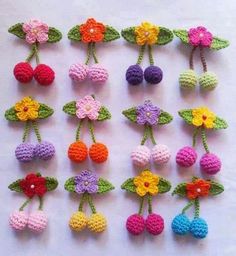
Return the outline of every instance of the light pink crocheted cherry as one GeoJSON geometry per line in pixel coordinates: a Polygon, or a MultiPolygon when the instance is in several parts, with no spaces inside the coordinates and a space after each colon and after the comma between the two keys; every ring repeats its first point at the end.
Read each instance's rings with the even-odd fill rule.
{"type": "Polygon", "coordinates": [[[89,70],[88,66],[84,64],[77,63],[72,65],[71,66],[69,70],[69,76],[73,81],[77,82],[81,82],[85,80],[88,74],[88,70],[89,70]]]}
{"type": "Polygon", "coordinates": [[[142,167],[146,166],[149,162],[150,161],[151,153],[149,148],[143,145],[139,145],[132,151],[131,156],[132,161],[134,165],[141,167],[142,167]]]}
{"type": "Polygon", "coordinates": [[[39,211],[36,211],[31,214],[30,215],[28,221],[28,228],[32,231],[37,232],[35,233],[39,233],[41,232],[46,228],[48,220],[46,215],[45,214],[42,210],[37,210],[39,211]]]}
{"type": "Polygon", "coordinates": [[[161,234],[164,229],[164,222],[163,218],[159,215],[154,213],[150,214],[149,214],[145,222],[146,228],[149,233],[153,235],[157,235],[161,234]]]}
{"type": "Polygon", "coordinates": [[[91,81],[95,83],[99,83],[101,84],[106,82],[108,78],[108,71],[99,64],[96,64],[92,65],[89,69],[88,75],[91,81]]]}
{"type": "Polygon", "coordinates": [[[23,211],[16,211],[12,213],[9,218],[9,223],[12,228],[19,231],[23,230],[26,226],[28,221],[28,215],[23,211]]]}
{"type": "Polygon", "coordinates": [[[219,172],[221,168],[221,159],[220,161],[219,157],[212,153],[207,153],[203,155],[200,161],[200,165],[202,170],[203,171],[207,174],[209,175],[213,175],[219,172]]]}
{"type": "Polygon", "coordinates": [[[156,164],[164,164],[168,162],[171,156],[171,153],[169,147],[165,145],[161,144],[159,144],[155,145],[152,149],[151,156],[153,160],[156,164]]]}

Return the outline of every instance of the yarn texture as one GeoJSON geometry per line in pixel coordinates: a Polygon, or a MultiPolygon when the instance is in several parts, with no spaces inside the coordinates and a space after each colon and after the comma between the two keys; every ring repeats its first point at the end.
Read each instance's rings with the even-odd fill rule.
{"type": "Polygon", "coordinates": [[[51,84],[52,84],[53,80],[54,82],[55,75],[54,71],[47,65],[44,64],[40,64],[35,68],[34,73],[34,77],[37,82],[41,85],[43,86],[47,86],[51,84]]]}
{"type": "Polygon", "coordinates": [[[101,84],[106,82],[108,78],[108,71],[99,64],[95,64],[89,68],[88,75],[91,81],[95,83],[101,83],[101,84]]]}
{"type": "Polygon", "coordinates": [[[15,65],[13,72],[16,79],[17,80],[22,83],[28,83],[32,80],[33,76],[33,69],[29,63],[27,62],[21,62],[15,65]]]}
{"type": "Polygon", "coordinates": [[[202,88],[208,90],[214,89],[217,85],[218,83],[218,79],[216,75],[212,72],[206,72],[202,74],[199,78],[199,83],[201,87],[202,88]]]}
{"type": "Polygon", "coordinates": [[[185,214],[180,214],[176,216],[173,220],[171,226],[174,233],[178,235],[185,235],[189,232],[190,226],[190,221],[185,214]]]}
{"type": "Polygon", "coordinates": [[[48,222],[47,216],[45,214],[42,210],[39,210],[31,214],[30,215],[28,221],[28,228],[33,231],[37,233],[39,233],[43,231],[46,227],[48,222]]]}
{"type": "Polygon", "coordinates": [[[88,227],[92,232],[97,233],[103,232],[106,228],[107,227],[107,223],[106,219],[103,214],[99,213],[96,213],[92,214],[90,218],[88,220],[88,227]]]}
{"type": "Polygon", "coordinates": [[[89,149],[89,155],[92,160],[93,161],[97,163],[102,163],[106,161],[108,157],[108,150],[106,146],[102,143],[94,143],[89,149]]]}
{"type": "Polygon", "coordinates": [[[36,147],[34,149],[34,155],[39,157],[39,159],[45,160],[45,161],[50,159],[54,156],[55,152],[55,148],[52,143],[45,141],[42,142],[36,145],[36,147]]]}
{"type": "Polygon", "coordinates": [[[179,166],[184,167],[189,167],[193,165],[196,161],[197,157],[197,154],[194,148],[187,146],[178,151],[176,157],[176,162],[179,166]]]}
{"type": "Polygon", "coordinates": [[[71,66],[69,70],[69,76],[73,81],[77,82],[81,82],[85,80],[88,74],[88,66],[84,64],[77,63],[72,65],[71,66]]]}
{"type": "Polygon", "coordinates": [[[69,147],[68,151],[68,155],[69,159],[75,162],[80,163],[86,160],[88,154],[88,150],[86,145],[81,141],[79,141],[72,143],[69,147]]]}
{"type": "Polygon", "coordinates": [[[194,70],[190,69],[191,70],[184,71],[184,72],[180,74],[179,79],[179,83],[181,88],[184,89],[191,89],[195,88],[195,87],[197,84],[197,80],[198,78],[196,72],[194,70]]]}
{"type": "Polygon", "coordinates": [[[143,79],[143,71],[141,67],[139,66],[141,65],[135,64],[137,65],[132,65],[127,69],[126,74],[126,79],[129,84],[133,85],[137,85],[141,83],[142,83],[143,79]]]}
{"type": "Polygon", "coordinates": [[[206,174],[213,175],[219,172],[221,168],[221,160],[215,154],[211,153],[207,153],[203,155],[200,161],[200,164],[201,168],[206,174]]]}
{"type": "Polygon", "coordinates": [[[69,225],[72,230],[78,232],[82,231],[87,225],[88,220],[87,219],[86,215],[83,212],[79,211],[75,213],[71,216],[71,217],[69,221],[69,225]]]}
{"type": "Polygon", "coordinates": [[[143,145],[139,145],[132,151],[131,156],[132,161],[134,165],[142,167],[146,166],[149,162],[150,161],[151,153],[149,148],[143,145]]]}
{"type": "Polygon", "coordinates": [[[161,69],[159,67],[152,65],[148,67],[147,67],[144,72],[144,77],[147,82],[151,84],[156,84],[160,83],[163,77],[163,73],[161,69]]]}
{"type": "Polygon", "coordinates": [[[159,215],[152,213],[153,214],[149,214],[145,222],[146,228],[149,233],[153,235],[157,235],[161,234],[164,229],[164,222],[163,218],[159,215]]]}
{"type": "Polygon", "coordinates": [[[23,211],[17,211],[15,212],[10,215],[9,222],[10,225],[13,229],[21,231],[22,230],[26,227],[28,220],[28,215],[23,211]]]}
{"type": "Polygon", "coordinates": [[[130,234],[131,233],[133,235],[138,235],[142,233],[144,231],[145,227],[145,221],[143,217],[141,215],[137,214],[132,214],[134,215],[129,216],[126,222],[126,227],[130,234]]]}
{"type": "Polygon", "coordinates": [[[191,223],[190,227],[190,231],[193,236],[198,239],[202,239],[206,237],[208,233],[208,226],[205,220],[201,218],[195,218],[191,223]]]}
{"type": "Polygon", "coordinates": [[[17,159],[21,162],[29,162],[33,160],[34,156],[34,152],[35,146],[33,144],[29,143],[20,143],[22,144],[18,145],[15,151],[15,155],[17,159]]]}
{"type": "Polygon", "coordinates": [[[162,144],[158,144],[154,146],[151,152],[151,156],[153,160],[156,164],[164,164],[168,162],[171,156],[171,153],[169,148],[168,147],[168,146],[162,144]]]}

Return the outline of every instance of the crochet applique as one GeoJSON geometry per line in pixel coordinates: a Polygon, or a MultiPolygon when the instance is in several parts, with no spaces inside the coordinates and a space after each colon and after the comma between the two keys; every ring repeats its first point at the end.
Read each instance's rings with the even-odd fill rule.
{"type": "Polygon", "coordinates": [[[30,97],[25,97],[18,102],[11,108],[5,111],[5,118],[9,121],[20,122],[24,122],[25,126],[22,141],[22,143],[16,148],[15,153],[16,158],[21,162],[29,162],[33,160],[33,159],[37,157],[42,160],[48,160],[52,158],[55,153],[55,149],[52,143],[46,141],[42,141],[40,133],[37,124],[37,120],[42,119],[48,118],[50,116],[54,113],[53,109],[46,105],[35,100],[30,97]],[[28,142],[26,142],[30,132],[32,127],[37,137],[38,143],[36,146],[28,142]]]}
{"type": "Polygon", "coordinates": [[[197,154],[194,148],[196,144],[196,139],[200,132],[201,135],[202,143],[206,153],[202,156],[200,160],[200,164],[202,171],[209,175],[213,175],[220,171],[221,167],[221,162],[218,156],[210,152],[207,142],[206,130],[215,129],[213,130],[226,129],[228,125],[227,125],[226,121],[221,118],[217,116],[210,110],[206,107],[201,107],[193,109],[185,109],[178,112],[181,118],[183,118],[186,123],[194,126],[195,128],[193,135],[192,147],[186,146],[179,150],[176,156],[176,162],[179,166],[184,167],[190,167],[196,162],[197,158],[197,154]]]}
{"type": "Polygon", "coordinates": [[[182,213],[178,215],[173,219],[172,224],[172,229],[175,234],[183,236],[189,233],[194,237],[198,239],[202,239],[206,237],[208,233],[208,227],[207,223],[204,219],[199,217],[200,215],[200,204],[199,199],[202,197],[214,196],[219,194],[224,191],[224,186],[214,181],[201,179],[202,178],[193,177],[192,182],[185,183],[181,183],[177,185],[172,194],[173,195],[178,195],[182,197],[186,197],[189,201],[187,205],[183,208],[182,213]],[[188,218],[185,213],[190,207],[194,207],[195,209],[194,219],[191,222],[188,218]]]}
{"type": "Polygon", "coordinates": [[[171,122],[173,118],[170,114],[162,110],[158,107],[152,104],[152,101],[146,100],[143,105],[140,105],[123,111],[122,114],[126,117],[132,122],[144,126],[144,132],[141,144],[134,149],[131,154],[131,158],[134,165],[141,167],[145,167],[149,163],[151,158],[158,165],[167,163],[169,160],[171,155],[170,150],[166,145],[162,144],[157,144],[153,134],[153,130],[152,126],[157,125],[163,125],[167,124],[171,122]],[[151,152],[148,147],[144,145],[149,136],[154,146],[151,152]]]}
{"type": "Polygon", "coordinates": [[[209,32],[203,25],[198,27],[189,29],[188,31],[183,29],[179,30],[175,30],[173,31],[176,36],[180,38],[183,43],[188,44],[192,47],[189,60],[189,70],[185,71],[179,75],[179,83],[181,88],[186,89],[194,89],[198,81],[202,89],[208,90],[213,89],[217,86],[218,80],[216,75],[212,72],[208,72],[206,61],[204,55],[204,48],[208,48],[214,50],[219,50],[225,48],[229,46],[229,41],[213,36],[211,32],[209,32]],[[200,54],[200,58],[203,68],[203,73],[199,78],[194,70],[193,58],[197,48],[199,48],[200,54]]]}
{"type": "Polygon", "coordinates": [[[76,141],[70,145],[68,151],[68,155],[69,159],[75,162],[80,163],[87,159],[88,154],[92,161],[98,163],[102,163],[106,161],[108,157],[108,148],[103,143],[97,142],[94,133],[94,128],[93,121],[103,121],[111,118],[111,115],[108,109],[102,105],[99,101],[96,100],[94,96],[87,95],[84,98],[77,101],[73,101],[68,103],[63,107],[63,111],[68,114],[72,116],[76,116],[80,121],[76,133],[76,141]],[[88,122],[88,127],[93,143],[89,149],[89,151],[85,143],[80,140],[80,133],[82,126],[86,118],[88,122]]]}
{"type": "Polygon", "coordinates": [[[9,222],[10,226],[14,229],[18,231],[22,231],[27,227],[32,231],[39,233],[43,231],[46,227],[48,222],[48,218],[43,211],[43,197],[47,192],[52,191],[56,189],[58,185],[58,181],[53,177],[44,177],[39,173],[33,174],[35,173],[29,173],[25,178],[17,180],[9,185],[8,188],[13,191],[24,194],[28,198],[19,209],[19,210],[14,212],[10,215],[9,222]],[[39,207],[37,211],[35,211],[29,215],[23,210],[32,200],[36,195],[39,200],[39,207]]]}
{"type": "Polygon", "coordinates": [[[114,189],[113,185],[105,179],[99,178],[98,179],[97,175],[87,170],[83,170],[80,174],[67,180],[64,187],[67,191],[79,194],[81,197],[79,206],[78,211],[74,213],[71,217],[69,221],[69,225],[71,229],[76,232],[80,232],[87,227],[91,231],[97,233],[103,232],[107,226],[107,222],[105,216],[102,214],[97,212],[94,203],[93,205],[92,194],[103,194],[108,192],[114,189]],[[83,210],[83,205],[87,202],[91,209],[92,213],[90,217],[87,217],[83,210]]]}
{"type": "Polygon", "coordinates": [[[133,235],[137,235],[142,234],[145,228],[150,234],[154,235],[158,235],[163,232],[164,226],[164,220],[160,215],[153,213],[152,206],[152,197],[161,194],[168,192],[171,188],[170,182],[159,176],[153,173],[148,169],[142,171],[139,175],[133,178],[128,179],[122,184],[121,188],[129,192],[135,193],[140,199],[140,205],[138,213],[132,215],[127,219],[126,223],[126,227],[129,232],[133,235]],[[143,216],[144,204],[146,198],[148,205],[148,216],[145,221],[143,216]]]}
{"type": "Polygon", "coordinates": [[[120,38],[119,32],[112,27],[99,22],[92,18],[90,18],[83,24],[77,25],[71,29],[68,33],[68,38],[75,42],[81,42],[87,44],[87,56],[86,60],[84,64],[80,63],[76,63],[72,65],[69,70],[69,76],[74,82],[78,83],[84,81],[87,77],[94,83],[102,84],[106,82],[108,78],[108,71],[98,63],[98,59],[96,55],[96,48],[95,50],[96,43],[109,42],[120,38]],[[95,64],[91,66],[88,66],[89,62],[92,57],[94,60],[95,64]]]}
{"type": "Polygon", "coordinates": [[[130,27],[122,30],[121,34],[125,40],[130,43],[139,45],[140,49],[138,59],[136,64],[129,67],[126,72],[126,79],[129,84],[133,85],[137,85],[143,82],[143,77],[147,83],[153,84],[157,84],[161,82],[163,77],[163,72],[160,67],[154,65],[154,61],[152,53],[152,45],[163,45],[167,44],[172,41],[173,37],[172,31],[166,28],[158,26],[154,24],[147,22],[143,22],[138,26],[134,27],[130,27]],[[143,59],[146,46],[148,49],[148,54],[149,58],[150,66],[143,71],[140,65],[143,59]]]}
{"type": "Polygon", "coordinates": [[[55,43],[61,40],[62,36],[61,32],[54,27],[50,27],[45,23],[36,19],[32,19],[28,22],[24,23],[18,23],[9,28],[8,32],[13,34],[20,38],[20,39],[24,39],[27,43],[31,45],[31,50],[28,56],[25,61],[17,64],[14,68],[14,75],[16,79],[21,83],[27,83],[31,82],[33,78],[37,81],[39,85],[46,86],[50,85],[54,81],[55,75],[54,71],[49,66],[44,64],[40,64],[39,57],[39,48],[40,44],[47,43],[55,43]],[[35,56],[37,66],[34,70],[29,62],[31,61],[34,56],[35,56]]]}

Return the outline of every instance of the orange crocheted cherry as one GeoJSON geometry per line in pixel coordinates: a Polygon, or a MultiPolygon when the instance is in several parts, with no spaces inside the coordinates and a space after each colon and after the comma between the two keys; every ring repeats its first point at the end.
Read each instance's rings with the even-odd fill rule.
{"type": "Polygon", "coordinates": [[[92,160],[97,163],[101,163],[106,161],[108,157],[108,150],[106,146],[107,145],[105,145],[101,143],[94,143],[89,149],[89,155],[92,160]]]}
{"type": "Polygon", "coordinates": [[[68,153],[68,155],[69,159],[75,162],[80,163],[87,159],[88,154],[88,150],[86,144],[81,141],[77,141],[73,143],[69,146],[68,153]]]}

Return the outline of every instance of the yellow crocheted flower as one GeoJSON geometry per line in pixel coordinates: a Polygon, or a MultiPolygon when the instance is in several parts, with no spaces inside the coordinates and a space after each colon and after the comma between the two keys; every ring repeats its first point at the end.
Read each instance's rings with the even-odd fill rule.
{"type": "Polygon", "coordinates": [[[146,44],[151,45],[156,43],[158,39],[158,37],[160,30],[158,26],[155,26],[155,25],[148,22],[144,22],[140,24],[142,25],[136,27],[135,29],[136,41],[138,45],[142,45],[146,44]]]}
{"type": "Polygon", "coordinates": [[[135,177],[134,179],[134,183],[136,187],[136,193],[140,196],[144,196],[148,193],[152,195],[156,195],[158,192],[159,176],[158,176],[154,174],[151,171],[147,170],[143,170],[140,175],[135,177]]]}
{"type": "Polygon", "coordinates": [[[205,107],[201,107],[199,108],[193,109],[192,112],[193,117],[192,122],[193,125],[198,127],[200,126],[204,126],[204,127],[209,129],[214,127],[214,122],[216,118],[215,114],[207,108],[205,107]]]}
{"type": "Polygon", "coordinates": [[[22,100],[16,103],[14,108],[17,113],[16,114],[19,119],[20,120],[22,121],[33,120],[37,119],[38,115],[38,113],[40,105],[37,101],[33,100],[29,97],[24,97],[22,100]]]}

